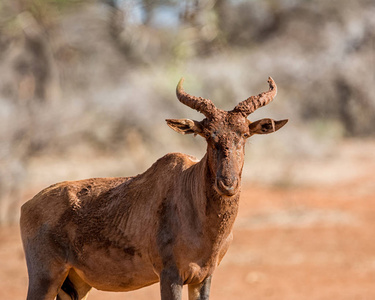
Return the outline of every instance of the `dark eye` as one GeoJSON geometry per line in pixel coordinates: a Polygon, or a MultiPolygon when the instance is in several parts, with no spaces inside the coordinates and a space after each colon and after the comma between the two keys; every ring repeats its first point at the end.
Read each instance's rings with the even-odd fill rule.
{"type": "Polygon", "coordinates": [[[250,134],[249,133],[245,133],[244,132],[243,137],[246,138],[250,137],[250,134]]]}

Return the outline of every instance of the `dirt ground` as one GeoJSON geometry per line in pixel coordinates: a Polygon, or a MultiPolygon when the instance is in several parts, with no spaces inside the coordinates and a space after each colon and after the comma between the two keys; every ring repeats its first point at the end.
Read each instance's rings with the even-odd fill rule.
{"type": "MultiPolygon", "coordinates": [[[[363,168],[348,180],[336,180],[329,184],[300,187],[290,186],[275,187],[255,186],[249,183],[243,183],[239,214],[235,224],[234,241],[226,256],[213,277],[211,299],[220,300],[224,299],[321,300],[358,300],[375,300],[375,159],[358,155],[358,162],[362,162],[363,168]]],[[[18,226],[0,228],[0,298],[17,300],[26,298],[27,284],[27,273],[18,226]]],[[[132,299],[137,300],[160,299],[158,284],[147,288],[125,294],[104,292],[93,290],[89,296],[90,300],[109,299],[132,299]]],[[[187,292],[185,288],[183,299],[187,299],[187,292]]]]}

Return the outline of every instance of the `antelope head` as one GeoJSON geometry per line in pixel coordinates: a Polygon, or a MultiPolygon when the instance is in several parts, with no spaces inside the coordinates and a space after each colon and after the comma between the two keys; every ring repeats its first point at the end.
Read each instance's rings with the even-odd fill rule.
{"type": "Polygon", "coordinates": [[[213,180],[214,188],[219,195],[224,196],[233,196],[239,192],[240,186],[241,175],[244,162],[245,146],[246,140],[254,134],[268,134],[276,131],[285,125],[288,120],[276,121],[268,118],[259,120],[254,122],[249,121],[247,117],[258,108],[266,105],[273,100],[277,93],[277,86],[272,78],[268,78],[269,90],[256,96],[252,96],[241,102],[232,111],[224,111],[215,107],[211,100],[193,96],[186,93],[182,87],[183,81],[183,77],[178,84],[176,90],[177,97],[179,101],[203,114],[206,118],[201,121],[197,121],[188,119],[167,119],[167,124],[174,130],[182,134],[192,134],[199,135],[206,139],[207,143],[207,154],[208,170],[213,180]]]}

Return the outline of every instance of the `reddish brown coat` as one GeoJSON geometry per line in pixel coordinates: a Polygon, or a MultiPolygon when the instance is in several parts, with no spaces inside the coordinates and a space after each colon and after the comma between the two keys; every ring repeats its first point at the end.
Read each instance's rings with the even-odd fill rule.
{"type": "Polygon", "coordinates": [[[210,100],[190,96],[183,91],[180,83],[176,92],[180,101],[205,114],[207,118],[200,122],[189,120],[167,120],[168,125],[178,132],[199,134],[207,140],[207,154],[199,161],[190,156],[179,153],[168,154],[158,160],[144,173],[134,177],[124,178],[97,178],[56,184],[47,188],[23,205],[21,215],[21,230],[29,274],[28,300],[37,299],[63,299],[69,294],[77,299],[84,299],[91,287],[109,291],[128,291],[144,287],[160,281],[162,299],[180,299],[182,284],[189,284],[190,300],[207,299],[211,276],[225,254],[232,239],[232,228],[237,214],[246,139],[254,134],[275,132],[287,122],[265,119],[252,123],[245,118],[252,109],[266,104],[274,98],[276,86],[272,80],[270,84],[270,91],[259,95],[249,103],[249,98],[237,106],[233,111],[227,112],[217,109],[210,100]]]}

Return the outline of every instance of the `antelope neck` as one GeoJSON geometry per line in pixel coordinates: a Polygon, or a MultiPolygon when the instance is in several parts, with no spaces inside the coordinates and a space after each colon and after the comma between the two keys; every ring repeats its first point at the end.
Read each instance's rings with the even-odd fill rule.
{"type": "Polygon", "coordinates": [[[190,178],[184,187],[188,187],[194,196],[192,200],[195,206],[201,210],[205,207],[205,210],[202,215],[211,232],[216,235],[220,240],[220,237],[226,236],[231,232],[235,218],[237,216],[240,192],[239,190],[234,196],[227,196],[219,195],[215,188],[215,176],[209,168],[208,163],[207,153],[202,159],[202,160],[187,170],[189,173],[187,178],[190,178]]]}

